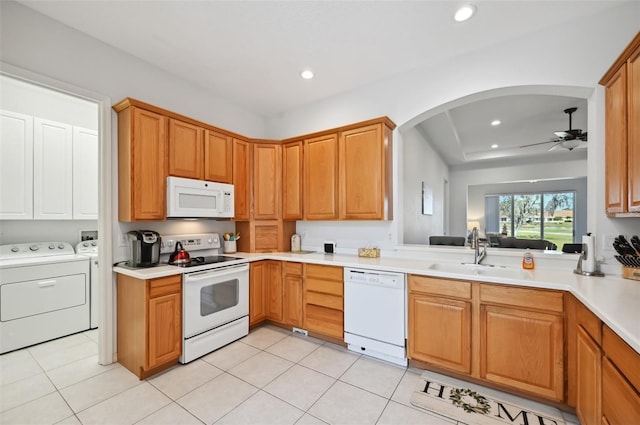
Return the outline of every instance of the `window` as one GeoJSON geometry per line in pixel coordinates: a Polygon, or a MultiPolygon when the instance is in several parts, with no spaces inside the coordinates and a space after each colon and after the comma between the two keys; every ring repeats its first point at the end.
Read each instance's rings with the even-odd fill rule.
{"type": "Polygon", "coordinates": [[[529,239],[543,239],[553,242],[560,248],[565,243],[573,243],[575,231],[574,216],[575,192],[553,192],[520,194],[516,193],[512,194],[491,195],[485,198],[485,232],[490,233],[499,233],[506,236],[529,239]]]}

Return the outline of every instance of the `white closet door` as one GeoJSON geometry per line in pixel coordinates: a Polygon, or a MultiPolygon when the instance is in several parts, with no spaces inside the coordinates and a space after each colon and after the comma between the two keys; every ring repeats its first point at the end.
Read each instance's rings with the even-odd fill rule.
{"type": "Polygon", "coordinates": [[[31,116],[2,110],[0,114],[0,220],[11,219],[17,219],[21,220],[33,218],[33,120],[31,116]]]}
{"type": "Polygon", "coordinates": [[[65,124],[38,118],[34,118],[34,219],[72,219],[72,182],[73,168],[72,159],[73,155],[72,148],[72,125],[65,124]]]}
{"type": "Polygon", "coordinates": [[[98,220],[98,135],[97,131],[82,128],[73,126],[73,219],[78,220],[86,219],[93,220],[98,220]]]}

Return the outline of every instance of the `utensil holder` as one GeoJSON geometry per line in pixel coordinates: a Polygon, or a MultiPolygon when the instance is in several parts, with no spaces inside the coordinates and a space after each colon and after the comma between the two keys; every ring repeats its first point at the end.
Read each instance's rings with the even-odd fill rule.
{"type": "Polygon", "coordinates": [[[235,253],[237,252],[237,248],[236,241],[225,241],[227,240],[223,241],[223,247],[224,253],[235,253]]]}

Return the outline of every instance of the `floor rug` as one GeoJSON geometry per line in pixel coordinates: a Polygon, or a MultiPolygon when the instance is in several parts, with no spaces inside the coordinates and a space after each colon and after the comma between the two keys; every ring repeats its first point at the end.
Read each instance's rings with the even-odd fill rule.
{"type": "Polygon", "coordinates": [[[460,387],[436,381],[426,373],[423,373],[416,388],[411,397],[411,404],[419,408],[434,412],[470,425],[498,425],[502,424],[517,425],[567,425],[559,412],[557,415],[532,411],[529,407],[520,406],[482,394],[481,390],[475,391],[464,386],[460,387]]]}

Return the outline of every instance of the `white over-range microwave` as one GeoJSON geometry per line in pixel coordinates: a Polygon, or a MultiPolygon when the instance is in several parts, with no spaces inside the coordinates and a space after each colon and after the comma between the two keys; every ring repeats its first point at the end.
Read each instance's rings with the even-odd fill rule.
{"type": "Polygon", "coordinates": [[[167,177],[167,218],[232,218],[234,215],[234,186],[230,184],[183,178],[175,177],[167,177]]]}

